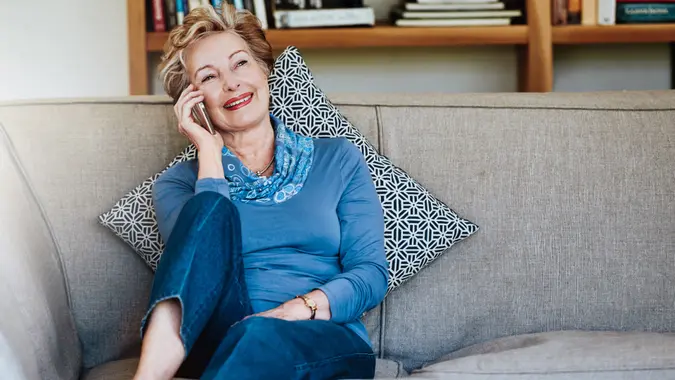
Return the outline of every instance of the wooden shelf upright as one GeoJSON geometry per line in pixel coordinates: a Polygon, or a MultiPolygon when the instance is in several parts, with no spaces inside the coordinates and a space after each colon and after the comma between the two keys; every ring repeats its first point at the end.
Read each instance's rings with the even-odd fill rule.
{"type": "MultiPolygon", "coordinates": [[[[675,24],[655,24],[600,26],[551,26],[551,8],[549,0],[526,0],[527,25],[472,27],[433,27],[425,28],[399,27],[388,25],[359,28],[337,28],[291,29],[286,30],[272,29],[266,31],[266,36],[275,50],[279,51],[292,44],[300,49],[398,47],[439,47],[509,45],[516,46],[518,54],[518,80],[520,92],[550,92],[553,88],[553,46],[559,44],[570,45],[600,43],[663,43],[675,41],[675,24]]],[[[169,33],[146,32],[146,15],[145,0],[127,0],[130,88],[130,95],[148,95],[150,87],[148,53],[161,52],[169,33]]]]}

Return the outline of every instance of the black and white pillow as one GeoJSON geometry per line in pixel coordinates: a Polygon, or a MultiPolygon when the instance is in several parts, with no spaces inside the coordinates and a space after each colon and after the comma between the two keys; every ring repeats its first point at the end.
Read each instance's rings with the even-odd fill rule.
{"type": "MultiPolygon", "coordinates": [[[[313,77],[296,47],[288,47],[276,60],[269,82],[271,98],[270,110],[293,130],[303,135],[315,137],[329,137],[344,136],[359,148],[364,156],[371,173],[384,212],[385,224],[385,246],[390,276],[388,291],[395,289],[441,255],[444,251],[478,231],[477,224],[459,216],[401,169],[394,165],[387,157],[380,155],[364,136],[345,118],[314,83],[313,77]]],[[[110,210],[99,217],[99,222],[112,230],[122,239],[132,246],[154,271],[164,248],[157,226],[152,201],[152,187],[155,181],[165,170],[179,162],[195,158],[197,152],[193,146],[188,146],[163,170],[149,178],[124,197],[110,210]]]]}

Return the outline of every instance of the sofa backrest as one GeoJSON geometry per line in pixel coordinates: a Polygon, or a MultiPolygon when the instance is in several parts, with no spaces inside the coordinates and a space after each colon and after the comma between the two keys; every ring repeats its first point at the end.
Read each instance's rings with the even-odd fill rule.
{"type": "Polygon", "coordinates": [[[69,305],[67,287],[60,258],[48,224],[43,217],[41,206],[35,195],[3,127],[0,122],[0,367],[3,379],[76,379],[80,370],[81,350],[69,305]]]}
{"type": "MultiPolygon", "coordinates": [[[[675,330],[675,264],[672,260],[675,205],[671,195],[675,182],[671,168],[675,158],[675,96],[672,92],[581,94],[372,95],[352,94],[331,96],[335,103],[378,149],[461,215],[481,226],[477,234],[457,245],[386,298],[383,306],[367,314],[366,322],[377,351],[384,357],[403,361],[407,370],[461,347],[506,335],[560,329],[608,329],[675,330]]],[[[0,116],[18,157],[49,222],[67,274],[73,312],[83,351],[83,365],[88,368],[115,358],[139,354],[139,323],[145,310],[153,273],[131,249],[96,220],[127,192],[166,165],[187,143],[176,130],[171,103],[165,97],[139,97],[135,98],[52,101],[0,105],[0,116]]]]}
{"type": "Polygon", "coordinates": [[[460,348],[510,335],[555,330],[624,330],[675,331],[675,145],[675,91],[662,92],[566,94],[487,94],[475,96],[440,96],[434,99],[371,97],[366,102],[376,103],[382,129],[380,149],[393,161],[461,215],[481,226],[475,235],[451,248],[439,259],[392,294],[385,300],[382,346],[385,357],[401,360],[408,370],[460,348]]]}

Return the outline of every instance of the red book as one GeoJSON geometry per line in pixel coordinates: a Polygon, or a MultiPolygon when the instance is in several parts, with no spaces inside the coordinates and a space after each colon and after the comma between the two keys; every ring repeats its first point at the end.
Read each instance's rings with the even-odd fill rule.
{"type": "Polygon", "coordinates": [[[152,0],[152,15],[154,31],[157,32],[161,32],[166,31],[166,26],[165,22],[164,13],[163,0],[152,0]]]}

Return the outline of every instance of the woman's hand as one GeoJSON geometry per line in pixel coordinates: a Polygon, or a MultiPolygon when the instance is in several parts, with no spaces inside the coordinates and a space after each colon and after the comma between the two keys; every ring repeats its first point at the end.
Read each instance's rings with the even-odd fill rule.
{"type": "Polygon", "coordinates": [[[304,303],[301,299],[293,299],[275,308],[253,315],[254,316],[276,318],[290,321],[305,320],[309,320],[311,315],[311,311],[304,303]]]}
{"type": "MultiPolygon", "coordinates": [[[[298,320],[309,320],[311,316],[311,310],[307,307],[302,299],[298,298],[294,298],[275,308],[251,316],[269,317],[283,319],[291,321],[298,320]]],[[[331,314],[329,302],[327,296],[320,290],[315,290],[307,294],[317,305],[317,310],[315,315],[315,319],[320,320],[330,320],[331,314]]]]}
{"type": "Polygon", "coordinates": [[[178,100],[174,106],[174,111],[179,121],[178,126],[179,132],[188,138],[195,146],[200,154],[206,152],[210,155],[220,156],[224,144],[222,136],[217,132],[214,136],[207,130],[196,123],[192,115],[192,108],[198,103],[204,100],[203,94],[200,90],[196,90],[194,85],[190,84],[181,94],[178,100]]]}

